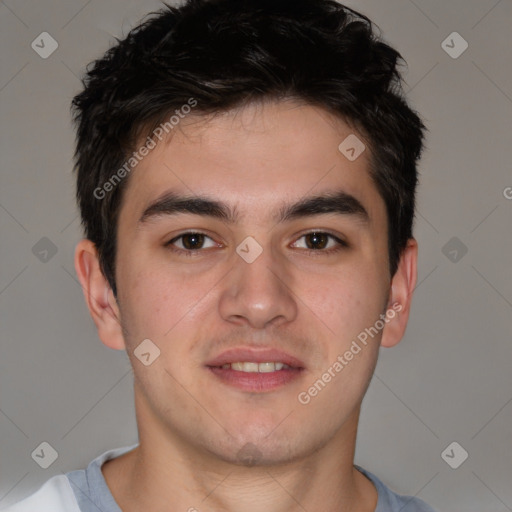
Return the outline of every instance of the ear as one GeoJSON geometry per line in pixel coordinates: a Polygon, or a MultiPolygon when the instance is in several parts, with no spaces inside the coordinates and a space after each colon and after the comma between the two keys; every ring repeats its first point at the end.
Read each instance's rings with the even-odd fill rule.
{"type": "Polygon", "coordinates": [[[410,238],[402,253],[398,267],[396,272],[392,279],[390,294],[387,307],[389,320],[384,329],[381,341],[381,346],[386,347],[392,347],[399,343],[405,332],[408,321],[413,292],[416,285],[417,277],[417,268],[418,246],[417,242],[414,238],[410,238]]]}
{"type": "Polygon", "coordinates": [[[98,253],[95,245],[89,239],[83,239],[76,245],[74,262],[76,272],[82,288],[89,311],[97,329],[99,337],[106,346],[113,349],[120,350],[126,348],[120,322],[120,313],[117,302],[108,282],[101,271],[98,253]]]}

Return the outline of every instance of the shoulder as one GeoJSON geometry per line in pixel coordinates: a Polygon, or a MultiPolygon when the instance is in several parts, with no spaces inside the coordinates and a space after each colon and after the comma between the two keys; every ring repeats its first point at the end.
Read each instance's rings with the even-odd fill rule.
{"type": "Polygon", "coordinates": [[[93,510],[95,512],[99,510],[119,512],[120,510],[112,497],[101,472],[101,466],[105,461],[123,454],[137,446],[135,443],[134,445],[106,451],[89,463],[86,469],[72,471],[65,474],[52,477],[41,487],[35,492],[23,500],[6,508],[0,509],[0,512],[78,512],[93,510]],[[96,506],[98,501],[102,507],[96,506]]]}
{"type": "Polygon", "coordinates": [[[384,484],[378,477],[366,470],[356,465],[355,467],[368,478],[372,481],[376,488],[378,493],[378,502],[375,512],[436,512],[433,508],[423,501],[421,499],[411,496],[397,494],[384,484]]]}
{"type": "Polygon", "coordinates": [[[68,479],[65,475],[58,475],[51,478],[34,493],[21,501],[2,510],[1,512],[80,512],[75,496],[68,479]]]}

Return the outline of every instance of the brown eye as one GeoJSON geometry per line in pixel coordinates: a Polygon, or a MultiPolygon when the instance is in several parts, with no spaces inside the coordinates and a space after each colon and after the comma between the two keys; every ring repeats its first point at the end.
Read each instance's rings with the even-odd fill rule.
{"type": "Polygon", "coordinates": [[[312,233],[305,235],[306,244],[309,249],[324,249],[327,245],[330,237],[326,233],[322,233],[312,232],[312,233]]]}
{"type": "Polygon", "coordinates": [[[167,248],[170,247],[176,251],[190,254],[195,252],[198,253],[203,249],[214,247],[218,246],[210,237],[202,233],[194,232],[186,232],[174,238],[165,244],[167,248]]]}
{"type": "Polygon", "coordinates": [[[192,250],[201,248],[204,243],[205,235],[198,233],[191,233],[182,236],[182,243],[185,249],[192,250]]]}
{"type": "Polygon", "coordinates": [[[336,236],[327,232],[317,231],[312,231],[301,236],[292,246],[304,249],[311,253],[317,252],[319,254],[327,254],[338,251],[344,248],[348,248],[348,244],[336,236]],[[299,243],[300,240],[304,240],[304,242],[299,243]]]}

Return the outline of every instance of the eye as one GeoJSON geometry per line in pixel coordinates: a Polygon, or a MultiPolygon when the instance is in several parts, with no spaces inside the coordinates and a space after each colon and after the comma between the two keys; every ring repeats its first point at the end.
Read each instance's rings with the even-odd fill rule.
{"type": "Polygon", "coordinates": [[[172,239],[165,244],[166,247],[170,246],[174,246],[176,251],[189,255],[195,251],[199,251],[201,249],[209,248],[219,246],[212,238],[202,233],[196,232],[186,232],[188,233],[183,233],[172,239]]]}
{"type": "Polygon", "coordinates": [[[309,252],[332,253],[348,247],[347,243],[336,236],[327,232],[317,231],[312,231],[301,236],[292,246],[305,249],[309,252]],[[302,247],[297,243],[304,238],[304,243],[302,247]]]}

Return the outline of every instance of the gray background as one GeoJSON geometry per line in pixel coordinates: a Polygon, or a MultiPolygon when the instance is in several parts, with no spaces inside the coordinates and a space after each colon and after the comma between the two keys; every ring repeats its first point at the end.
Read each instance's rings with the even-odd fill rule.
{"type": "MultiPolygon", "coordinates": [[[[504,512],[512,510],[512,359],[511,328],[512,298],[511,241],[512,177],[510,160],[512,99],[511,1],[367,0],[347,2],[377,22],[387,40],[397,47],[409,64],[405,77],[410,104],[422,114],[430,130],[422,164],[415,233],[420,245],[419,276],[409,328],[401,345],[383,350],[364,405],[355,461],[379,476],[398,492],[417,495],[442,511],[504,512]],[[470,454],[458,469],[452,469],[440,455],[455,440],[470,454]],[[440,45],[455,30],[470,44],[467,50],[455,60],[440,45]]],[[[0,203],[1,253],[0,293],[1,327],[0,387],[1,391],[0,430],[1,468],[0,507],[12,503],[32,491],[53,475],[82,467],[104,450],[136,442],[131,370],[125,354],[104,348],[88,315],[73,267],[73,249],[81,235],[74,199],[72,168],[72,134],[68,109],[85,65],[102,52],[146,13],[160,6],[156,1],[5,0],[0,3],[1,68],[0,93],[2,181],[0,203]],[[58,459],[47,469],[40,469],[30,454],[44,440],[58,451],[58,459]],[[60,46],[51,56],[43,60],[30,45],[43,30],[49,32],[60,46]],[[33,248],[43,236],[51,240],[58,252],[44,256],[33,248]]],[[[459,460],[460,448],[450,453],[452,462],[459,460]]]]}

